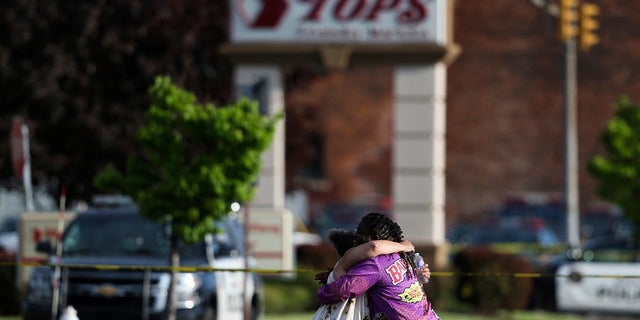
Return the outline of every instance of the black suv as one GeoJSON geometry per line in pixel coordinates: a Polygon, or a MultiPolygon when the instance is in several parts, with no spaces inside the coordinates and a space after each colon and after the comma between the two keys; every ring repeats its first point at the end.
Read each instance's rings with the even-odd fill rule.
{"type": "MultiPolygon", "coordinates": [[[[75,308],[80,319],[160,319],[165,309],[170,280],[169,265],[170,243],[165,225],[153,222],[140,215],[134,206],[112,208],[90,209],[77,215],[63,232],[59,298],[60,304],[58,315],[68,306],[75,308]]],[[[243,229],[235,218],[229,217],[218,222],[221,233],[209,235],[197,243],[180,247],[180,267],[197,267],[190,270],[181,269],[177,274],[176,291],[177,319],[242,319],[245,306],[251,311],[250,319],[259,319],[262,315],[262,282],[259,275],[240,271],[208,271],[209,267],[224,269],[243,269],[245,265],[243,229]],[[246,302],[241,298],[246,290],[246,302]]],[[[51,320],[51,316],[55,254],[51,254],[51,265],[32,269],[23,306],[24,320],[46,319],[51,320]]],[[[39,243],[38,251],[50,253],[56,252],[49,243],[39,243]]]]}

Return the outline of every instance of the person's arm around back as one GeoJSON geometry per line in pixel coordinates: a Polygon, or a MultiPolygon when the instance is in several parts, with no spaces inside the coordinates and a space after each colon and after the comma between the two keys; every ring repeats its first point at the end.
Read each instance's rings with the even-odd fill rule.
{"type": "Polygon", "coordinates": [[[390,254],[396,252],[410,252],[415,250],[414,246],[409,240],[404,240],[401,242],[397,242],[385,240],[372,240],[349,249],[345,254],[338,262],[333,270],[333,275],[334,279],[337,279],[360,261],[380,255],[385,254],[390,254]]]}
{"type": "Polygon", "coordinates": [[[332,282],[321,286],[317,291],[317,295],[318,301],[322,304],[332,303],[356,297],[363,294],[380,280],[382,272],[374,260],[374,258],[368,258],[358,263],[339,278],[332,282]]]}

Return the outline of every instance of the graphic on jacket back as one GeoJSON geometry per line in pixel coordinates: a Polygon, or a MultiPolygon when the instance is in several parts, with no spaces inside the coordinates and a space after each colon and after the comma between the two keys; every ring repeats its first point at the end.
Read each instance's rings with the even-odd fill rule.
{"type": "Polygon", "coordinates": [[[419,282],[414,282],[411,286],[405,289],[399,296],[403,302],[412,303],[418,303],[422,301],[423,297],[423,292],[419,282]]]}
{"type": "MultiPolygon", "coordinates": [[[[398,259],[395,261],[385,269],[386,272],[389,276],[393,284],[396,285],[402,282],[408,270],[405,263],[403,259],[398,259]]],[[[405,288],[403,292],[398,295],[401,301],[408,303],[416,303],[421,302],[423,296],[423,292],[419,282],[413,282],[409,287],[405,288]]]]}
{"type": "Polygon", "coordinates": [[[393,285],[397,285],[399,283],[404,279],[404,275],[406,274],[407,270],[405,263],[400,258],[393,263],[384,270],[388,273],[391,278],[393,285]]]}

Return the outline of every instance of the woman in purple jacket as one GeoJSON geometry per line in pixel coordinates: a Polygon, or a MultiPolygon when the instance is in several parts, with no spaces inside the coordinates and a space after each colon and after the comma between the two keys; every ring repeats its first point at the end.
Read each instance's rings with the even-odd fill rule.
{"type": "MultiPolygon", "coordinates": [[[[363,260],[357,263],[338,279],[319,288],[317,292],[318,301],[324,304],[333,303],[356,297],[362,294],[367,294],[371,320],[400,320],[439,319],[431,307],[423,288],[423,284],[418,276],[419,271],[411,253],[402,252],[381,255],[363,260]]],[[[400,226],[381,213],[370,213],[362,218],[357,228],[357,243],[363,243],[374,240],[388,240],[400,242],[404,239],[400,226]]]]}
{"type": "MultiPolygon", "coordinates": [[[[335,229],[330,231],[329,238],[341,258],[329,272],[322,272],[316,275],[316,278],[321,284],[330,283],[337,279],[359,261],[382,254],[387,254],[395,252],[413,252],[415,249],[412,243],[407,240],[400,242],[385,240],[375,240],[363,243],[356,246],[356,230],[335,229]]],[[[311,320],[366,320],[370,319],[366,293],[356,297],[330,304],[323,304],[316,312],[311,320]]],[[[425,269],[425,277],[430,277],[430,272],[427,265],[425,269]]]]}

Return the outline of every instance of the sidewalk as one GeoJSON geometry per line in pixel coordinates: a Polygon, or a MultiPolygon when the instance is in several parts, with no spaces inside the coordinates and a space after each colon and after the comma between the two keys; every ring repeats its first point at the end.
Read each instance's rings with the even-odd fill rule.
{"type": "Polygon", "coordinates": [[[640,315],[606,315],[592,314],[588,314],[583,317],[584,320],[636,320],[640,319],[640,315]]]}

